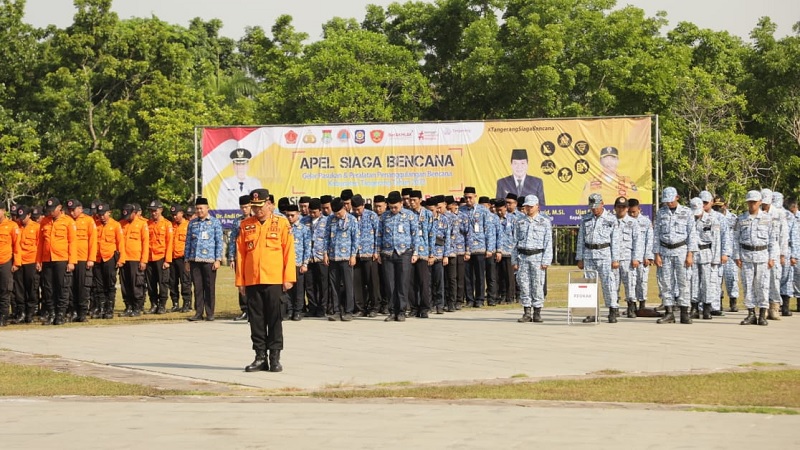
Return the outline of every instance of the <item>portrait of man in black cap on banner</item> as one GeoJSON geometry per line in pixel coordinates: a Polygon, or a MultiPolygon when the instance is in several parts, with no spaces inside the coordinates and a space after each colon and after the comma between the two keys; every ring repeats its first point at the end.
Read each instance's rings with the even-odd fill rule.
{"type": "Polygon", "coordinates": [[[262,187],[261,182],[256,178],[248,176],[250,159],[252,158],[252,153],[248,150],[244,148],[237,148],[230,153],[230,157],[234,171],[234,176],[226,178],[223,180],[218,193],[216,207],[218,209],[238,210],[239,206],[238,200],[240,196],[247,195],[252,191],[262,187]]]}
{"type": "Polygon", "coordinates": [[[542,179],[527,174],[528,168],[528,155],[526,149],[513,149],[511,156],[511,167],[512,175],[497,180],[496,198],[505,198],[507,194],[512,193],[516,195],[520,198],[529,195],[536,195],[539,200],[541,206],[546,205],[542,179]]]}

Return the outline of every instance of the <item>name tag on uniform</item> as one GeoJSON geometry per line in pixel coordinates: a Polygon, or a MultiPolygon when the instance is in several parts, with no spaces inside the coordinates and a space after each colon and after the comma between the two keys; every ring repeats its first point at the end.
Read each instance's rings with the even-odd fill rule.
{"type": "Polygon", "coordinates": [[[480,232],[480,225],[477,223],[475,223],[474,226],[474,231],[476,232],[480,232]]]}
{"type": "Polygon", "coordinates": [[[402,224],[400,224],[397,229],[398,233],[402,233],[404,232],[404,228],[402,224]]]}
{"type": "Polygon", "coordinates": [[[209,239],[210,238],[209,233],[204,231],[205,232],[201,232],[200,237],[200,239],[205,240],[209,239]]]}

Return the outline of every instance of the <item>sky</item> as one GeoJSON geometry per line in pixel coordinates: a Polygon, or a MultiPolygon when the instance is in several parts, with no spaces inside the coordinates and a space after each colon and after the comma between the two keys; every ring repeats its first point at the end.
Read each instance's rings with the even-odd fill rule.
{"type": "MultiPolygon", "coordinates": [[[[360,22],[364,17],[367,4],[387,6],[393,0],[293,0],[287,1],[263,0],[113,0],[112,9],[122,18],[155,16],[164,21],[187,26],[192,17],[200,17],[206,20],[217,18],[223,21],[222,35],[237,39],[243,36],[246,26],[260,26],[269,32],[277,17],[283,14],[291,14],[296,30],[310,34],[309,42],[321,39],[321,25],[334,17],[356,18],[360,22]]],[[[725,30],[746,40],[760,17],[769,16],[778,26],[776,36],[781,37],[792,34],[792,25],[800,20],[800,0],[618,0],[617,5],[621,7],[629,4],[644,9],[648,16],[653,16],[658,10],[666,10],[669,23],[667,29],[673,28],[678,22],[689,21],[701,27],[716,30],[725,30]]],[[[49,24],[65,27],[72,23],[74,8],[72,0],[27,0],[25,20],[36,27],[43,27],[49,24]]]]}

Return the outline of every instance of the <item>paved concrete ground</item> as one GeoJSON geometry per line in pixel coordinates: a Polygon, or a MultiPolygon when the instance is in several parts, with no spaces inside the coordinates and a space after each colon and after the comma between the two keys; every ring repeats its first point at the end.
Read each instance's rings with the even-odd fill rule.
{"type": "Polygon", "coordinates": [[[609,369],[631,372],[652,372],[724,369],[758,361],[800,365],[800,316],[770,323],[767,327],[737,325],[744,313],[729,314],[711,321],[696,320],[694,325],[656,324],[654,319],[621,319],[619,324],[566,325],[566,310],[545,311],[543,324],[517,323],[518,310],[465,311],[424,319],[409,319],[403,323],[384,323],[382,318],[360,319],[347,323],[312,319],[285,323],[285,348],[282,359],[285,371],[279,374],[265,373],[247,374],[241,369],[253,359],[247,324],[229,321],[189,323],[64,328],[36,326],[0,332],[0,347],[22,352],[43,354],[186,377],[275,389],[291,387],[309,389],[343,385],[358,385],[405,381],[420,382],[506,378],[519,373],[534,377],[578,375],[609,369]]]}
{"type": "MultiPolygon", "coordinates": [[[[770,323],[768,327],[738,325],[742,312],[689,325],[656,325],[654,319],[621,319],[619,324],[566,325],[566,310],[546,310],[543,324],[517,324],[520,311],[483,309],[386,324],[380,317],[345,323],[314,319],[285,323],[284,373],[244,373],[242,367],[252,360],[247,324],[228,321],[112,326],[54,327],[33,326],[0,331],[0,348],[122,367],[129,373],[231,383],[264,388],[313,388],[406,381],[427,382],[506,378],[519,373],[534,377],[581,375],[611,368],[628,372],[653,372],[725,369],[757,361],[800,365],[800,316],[770,323]]],[[[211,398],[165,399],[0,399],[0,447],[5,448],[301,448],[529,448],[534,445],[547,447],[608,448],[626,445],[636,448],[797,448],[796,417],[749,414],[725,414],[654,410],[643,407],[616,408],[583,406],[522,406],[499,402],[453,404],[446,402],[412,403],[399,400],[320,401],[303,399],[211,398]]]]}

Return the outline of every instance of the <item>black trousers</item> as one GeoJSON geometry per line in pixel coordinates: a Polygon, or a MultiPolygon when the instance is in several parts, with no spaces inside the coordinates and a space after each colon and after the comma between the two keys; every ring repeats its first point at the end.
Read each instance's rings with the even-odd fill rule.
{"type": "Polygon", "coordinates": [[[429,312],[431,305],[431,290],[430,269],[428,265],[427,258],[420,258],[413,265],[413,293],[411,297],[411,309],[420,312],[429,312]]]}
{"type": "Polygon", "coordinates": [[[349,261],[330,261],[330,277],[332,290],[330,296],[332,302],[333,314],[353,314],[354,306],[353,271],[353,267],[349,266],[349,261]]]}
{"type": "Polygon", "coordinates": [[[510,255],[509,256],[504,256],[497,267],[498,273],[499,298],[510,303],[514,303],[516,296],[516,280],[510,255]]]}
{"type": "Polygon", "coordinates": [[[79,261],[74,267],[70,298],[72,310],[77,313],[79,317],[85,317],[89,309],[89,303],[91,290],[94,282],[93,277],[93,270],[87,267],[87,261],[79,261]]]}
{"type": "Polygon", "coordinates": [[[447,282],[446,289],[446,300],[448,304],[453,305],[456,303],[463,303],[465,295],[465,266],[464,255],[456,255],[458,256],[449,258],[449,263],[446,269],[447,282]]]}
{"type": "Polygon", "coordinates": [[[379,287],[379,295],[377,301],[377,307],[379,311],[387,311],[390,298],[386,284],[383,280],[384,274],[382,264],[374,263],[373,266],[373,278],[375,282],[379,287]]]}
{"type": "Polygon", "coordinates": [[[301,273],[300,267],[296,267],[296,282],[292,288],[288,293],[290,303],[288,308],[289,312],[301,313],[303,310],[305,302],[305,273],[301,273]]]}
{"type": "MultiPolygon", "coordinates": [[[[282,310],[281,303],[282,285],[254,285],[245,287],[248,309],[248,316],[251,333],[252,348],[257,352],[265,352],[269,350],[283,350],[282,310]]],[[[198,312],[200,307],[198,302],[198,312]]]]}
{"type": "Polygon", "coordinates": [[[51,261],[42,263],[41,279],[42,297],[44,305],[44,310],[48,313],[52,313],[64,315],[67,308],[72,278],[72,273],[67,273],[67,261],[51,261]]]}
{"type": "Polygon", "coordinates": [[[116,255],[109,260],[102,262],[96,262],[93,268],[96,291],[98,301],[97,308],[104,313],[113,313],[116,296],[117,272],[116,266],[118,259],[118,255],[116,255]]]}
{"type": "Polygon", "coordinates": [[[139,269],[139,261],[126,261],[120,269],[121,288],[122,292],[123,300],[127,309],[140,311],[144,308],[145,284],[145,272],[139,269]]]}
{"type": "Polygon", "coordinates": [[[443,260],[436,260],[433,265],[429,267],[431,278],[431,286],[433,306],[443,307],[445,302],[444,290],[445,284],[443,260]]]}
{"type": "Polygon", "coordinates": [[[156,261],[151,261],[147,263],[146,270],[147,288],[151,306],[160,307],[164,308],[169,297],[170,281],[170,268],[163,269],[165,258],[162,258],[156,261]]]}
{"type": "Polygon", "coordinates": [[[39,299],[38,291],[39,279],[39,274],[36,270],[36,263],[22,264],[19,270],[14,273],[14,292],[16,305],[15,309],[18,316],[23,313],[28,316],[32,317],[38,305],[39,299]]]}
{"type": "Polygon", "coordinates": [[[183,306],[187,307],[191,309],[192,305],[192,294],[191,277],[190,273],[185,270],[185,261],[184,257],[174,259],[169,269],[170,273],[170,296],[173,306],[180,306],[180,300],[183,299],[183,306]]]}
{"type": "Polygon", "coordinates": [[[402,254],[393,253],[389,256],[383,256],[382,263],[384,271],[384,276],[383,281],[387,286],[390,301],[391,311],[394,314],[404,314],[408,306],[408,301],[407,296],[412,267],[411,261],[412,251],[407,251],[402,254]]]}
{"type": "Polygon", "coordinates": [[[466,267],[465,287],[466,289],[466,303],[474,305],[483,305],[485,298],[485,280],[486,268],[485,270],[486,260],[485,253],[472,253],[470,257],[469,261],[465,261],[466,267]]]}
{"type": "Polygon", "coordinates": [[[11,270],[13,265],[13,258],[6,262],[7,263],[0,264],[0,317],[4,318],[9,316],[9,308],[11,304],[12,294],[14,286],[14,277],[11,270]]]}
{"type": "Polygon", "coordinates": [[[203,316],[204,311],[207,318],[214,316],[215,310],[215,288],[217,272],[213,269],[213,263],[190,261],[191,272],[194,288],[196,304],[196,316],[203,316]]]}
{"type": "Polygon", "coordinates": [[[497,303],[498,288],[497,275],[497,263],[494,254],[485,260],[486,274],[486,294],[488,303],[493,305],[497,303]]]}
{"type": "Polygon", "coordinates": [[[378,264],[370,258],[359,258],[354,269],[354,282],[355,310],[359,312],[368,313],[372,311],[377,311],[380,297],[380,282],[377,276],[377,268],[378,264]]]}
{"type": "Polygon", "coordinates": [[[312,315],[321,316],[325,314],[328,306],[329,276],[329,268],[321,262],[315,262],[308,265],[309,270],[305,276],[306,291],[308,296],[309,312],[312,315]]]}

